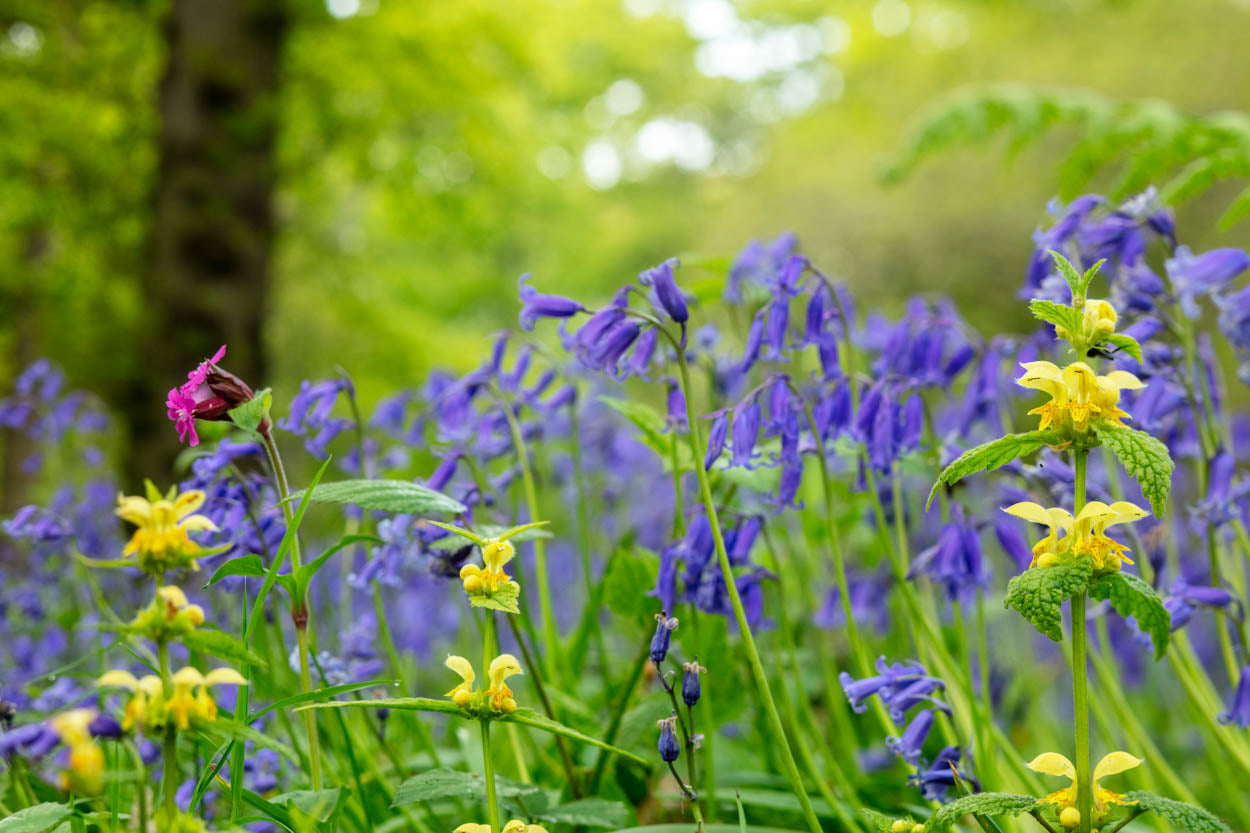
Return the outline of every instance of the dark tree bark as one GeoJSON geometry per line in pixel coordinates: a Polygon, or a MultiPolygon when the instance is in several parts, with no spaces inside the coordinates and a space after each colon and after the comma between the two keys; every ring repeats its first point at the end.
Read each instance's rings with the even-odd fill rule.
{"type": "Polygon", "coordinates": [[[230,345],[225,365],[255,386],[262,384],[264,366],[261,330],[270,286],[270,257],[274,234],[275,136],[282,46],[289,21],[282,0],[173,0],[165,26],[169,62],[160,86],[158,107],[162,118],[149,267],[144,279],[147,326],[139,377],[124,409],[132,434],[126,476],[132,489],[146,476],[163,483],[170,481],[170,464],[180,448],[162,405],[169,389],[184,380],[187,370],[223,343],[230,345]]]}

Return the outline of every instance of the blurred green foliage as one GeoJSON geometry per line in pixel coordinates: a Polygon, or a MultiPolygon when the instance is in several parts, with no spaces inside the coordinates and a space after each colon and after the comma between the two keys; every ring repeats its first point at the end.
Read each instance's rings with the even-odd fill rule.
{"type": "MultiPolygon", "coordinates": [[[[1011,154],[1009,136],[951,150],[891,188],[880,181],[883,159],[903,146],[908,124],[935,99],[961,85],[1005,81],[1090,88],[1111,99],[1158,97],[1191,114],[1250,108],[1245,89],[1227,79],[1243,77],[1250,61],[1242,47],[1250,7],[1230,0],[1103,2],[1069,0],[815,3],[807,0],[725,3],[718,0],[467,0],[421,3],[392,0],[297,0],[285,56],[281,97],[279,224],[267,343],[279,393],[342,364],[359,380],[366,402],[442,363],[463,367],[479,360],[490,332],[515,325],[517,275],[530,270],[543,290],[600,298],[641,269],[675,253],[729,254],[753,237],[795,230],[818,265],[849,280],[866,303],[896,308],[907,293],[929,289],[952,294],[975,326],[1027,326],[1013,298],[1044,203],[1061,188],[1058,164],[1076,136],[1059,131],[1011,154]],[[679,135],[676,147],[689,153],[710,138],[715,155],[681,164],[647,159],[639,132],[656,125],[701,125],[704,136],[679,135]],[[621,169],[613,187],[592,188],[582,169],[590,146],[615,149],[621,169]],[[757,50],[734,53],[746,38],[757,50]]],[[[161,2],[4,0],[0,16],[0,378],[41,354],[66,364],[74,381],[98,389],[143,367],[133,345],[155,160],[155,92],[164,59],[161,2]]],[[[1214,224],[1237,191],[1218,188],[1180,212],[1181,234],[1197,248],[1244,239],[1244,225],[1220,233],[1214,224]]],[[[1094,184],[1113,187],[1114,171],[1094,184]]]]}

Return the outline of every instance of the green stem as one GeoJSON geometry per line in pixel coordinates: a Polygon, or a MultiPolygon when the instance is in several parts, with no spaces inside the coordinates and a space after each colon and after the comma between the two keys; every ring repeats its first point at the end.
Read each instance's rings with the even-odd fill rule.
{"type": "MultiPolygon", "coordinates": [[[[555,621],[547,572],[543,539],[535,538],[532,542],[535,558],[535,576],[538,586],[544,640],[546,645],[541,657],[549,680],[559,682],[555,658],[559,651],[559,636],[555,621]]],[[[524,439],[523,432],[510,403],[496,394],[508,424],[521,475],[530,521],[535,522],[541,520],[536,486],[527,445],[524,439]]]]}
{"type": "Polygon", "coordinates": [[[500,833],[500,822],[490,738],[490,722],[482,719],[480,723],[483,754],[483,762],[488,808],[488,816],[491,833],[500,833]]]}
{"type": "Polygon", "coordinates": [[[693,394],[688,364],[684,351],[662,327],[661,329],[675,346],[686,406],[689,429],[688,438],[701,495],[711,528],[718,560],[750,667],[766,714],[769,732],[778,749],[785,774],[800,804],[802,814],[813,833],[822,833],[822,829],[803,784],[801,775],[787,739],[743,606],[725,545],[708,476],[701,463],[703,441],[697,415],[693,403],[693,394]]]}
{"type": "MultiPolygon", "coordinates": [[[[261,437],[272,469],[286,525],[290,527],[294,520],[290,500],[290,488],[277,445],[268,426],[262,423],[258,433],[261,437]]],[[[305,605],[302,610],[293,611],[297,635],[302,692],[311,692],[311,678],[309,670],[308,643],[308,629],[313,626],[312,611],[305,605]]],[[[322,789],[319,742],[316,725],[315,710],[305,710],[304,714],[308,740],[311,782],[314,790],[322,789]]],[[[290,555],[293,574],[302,564],[298,534],[291,537],[290,555]]]]}
{"type": "MultiPolygon", "coordinates": [[[[176,794],[178,787],[177,730],[172,720],[168,721],[164,734],[162,752],[162,781],[164,797],[164,812],[166,816],[166,824],[170,824],[178,812],[176,804],[176,794]]],[[[170,672],[167,643],[162,639],[158,644],[158,661],[163,690],[168,693],[173,693],[172,677],[170,672]]]]}
{"type": "MultiPolygon", "coordinates": [[[[530,675],[545,712],[550,719],[556,720],[556,716],[542,681],[542,675],[534,663],[522,633],[512,617],[506,616],[507,620],[527,666],[532,669],[530,675]]],[[[556,734],[555,739],[572,798],[576,800],[581,797],[580,787],[565,739],[556,734]]]]}
{"type": "MultiPolygon", "coordinates": [[[[321,790],[322,784],[320,754],[314,710],[308,709],[303,712],[308,741],[311,783],[314,791],[321,790]]],[[[312,691],[309,657],[307,626],[297,623],[296,630],[299,658],[301,689],[305,692],[312,691]]]]}
{"type": "MultiPolygon", "coordinates": [[[[1086,595],[1084,591],[1071,599],[1071,606],[1073,694],[1075,729],[1077,806],[1081,816],[1079,833],[1090,833],[1092,822],[1093,798],[1092,791],[1087,672],[1086,595]]],[[[1079,515],[1085,504],[1086,490],[1086,467],[1089,451],[1082,449],[1075,453],[1075,477],[1074,516],[1079,515]]]]}
{"type": "Polygon", "coordinates": [[[138,808],[139,825],[137,829],[141,831],[147,831],[147,788],[148,782],[147,771],[137,747],[133,741],[127,741],[126,745],[130,753],[136,778],[136,793],[138,808]]]}

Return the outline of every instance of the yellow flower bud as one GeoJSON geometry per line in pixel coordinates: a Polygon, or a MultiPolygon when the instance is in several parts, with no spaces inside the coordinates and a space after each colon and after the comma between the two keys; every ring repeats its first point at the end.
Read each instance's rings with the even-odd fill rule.
{"type": "Polygon", "coordinates": [[[925,829],[925,825],[921,823],[916,823],[912,828],[911,833],[924,833],[925,829]]]}
{"type": "Polygon", "coordinates": [[[471,595],[480,592],[483,586],[481,578],[477,575],[471,575],[463,579],[463,586],[466,593],[471,595]]]}
{"type": "Polygon", "coordinates": [[[1060,823],[1065,829],[1070,830],[1074,829],[1080,824],[1081,818],[1080,811],[1073,807],[1065,807],[1061,812],[1059,816],[1060,823]]]}
{"type": "Polygon", "coordinates": [[[188,621],[194,626],[198,626],[203,623],[205,616],[203,608],[198,605],[189,605],[183,611],[188,621]]]}
{"type": "Polygon", "coordinates": [[[902,819],[895,820],[891,827],[892,833],[906,833],[908,826],[908,822],[902,819]]]}
{"type": "Polygon", "coordinates": [[[1039,558],[1037,564],[1040,567],[1045,568],[1057,566],[1059,564],[1059,560],[1058,556],[1052,553],[1044,553],[1039,558]]]}

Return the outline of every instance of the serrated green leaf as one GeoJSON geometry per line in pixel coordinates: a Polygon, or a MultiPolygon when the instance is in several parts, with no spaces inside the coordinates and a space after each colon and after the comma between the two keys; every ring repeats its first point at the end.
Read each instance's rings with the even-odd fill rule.
{"type": "Polygon", "coordinates": [[[42,803],[21,810],[0,821],[0,833],[38,833],[56,825],[71,813],[70,807],[53,803],[42,803]]]}
{"type": "Polygon", "coordinates": [[[1147,433],[1114,423],[1101,423],[1094,426],[1098,437],[1116,456],[1129,474],[1137,480],[1145,497],[1150,501],[1155,515],[1161,518],[1165,513],[1174,465],[1167,448],[1162,442],[1147,433]]]}
{"type": "Polygon", "coordinates": [[[859,811],[861,815],[865,817],[873,829],[878,833],[892,833],[893,825],[899,818],[890,816],[886,814],[870,808],[862,807],[859,811]]]}
{"type": "Polygon", "coordinates": [[[1156,661],[1162,658],[1166,651],[1171,631],[1171,617],[1154,588],[1138,576],[1121,572],[1100,576],[1089,588],[1091,597],[1100,601],[1109,600],[1117,613],[1124,617],[1133,617],[1141,631],[1149,634],[1154,645],[1156,661]]]}
{"type": "Polygon", "coordinates": [[[1070,306],[1058,304],[1050,301],[1039,299],[1035,299],[1029,302],[1029,308],[1035,318],[1053,325],[1058,328],[1063,328],[1069,335],[1078,336],[1082,332],[1083,320],[1082,312],[1070,306]]]}
{"type": "Polygon", "coordinates": [[[1143,356],[1141,350],[1140,344],[1134,337],[1121,333],[1114,333],[1104,339],[1101,343],[1105,344],[1109,344],[1130,356],[1140,364],[1143,363],[1143,356]]]}
{"type": "Polygon", "coordinates": [[[238,664],[249,664],[260,667],[267,665],[264,660],[246,648],[242,642],[223,631],[212,629],[205,625],[190,631],[181,638],[188,649],[223,659],[238,664]]]}
{"type": "Polygon", "coordinates": [[[1080,273],[1066,257],[1057,251],[1052,250],[1048,251],[1057,269],[1067,282],[1074,298],[1083,296],[1087,284],[1085,276],[1080,273]]]}
{"type": "MultiPolygon", "coordinates": [[[[440,768],[435,768],[406,779],[395,791],[392,808],[423,801],[431,801],[448,798],[484,799],[486,783],[481,774],[440,768]]],[[[497,795],[503,798],[535,794],[541,791],[538,786],[521,784],[496,775],[495,779],[497,795]]]]}
{"type": "Polygon", "coordinates": [[[1177,829],[1191,833],[1232,833],[1231,828],[1216,816],[1203,808],[1143,791],[1134,791],[1126,794],[1126,799],[1134,802],[1141,810],[1153,812],[1175,825],[1177,829]]]}
{"type": "MultiPolygon", "coordinates": [[[[420,484],[407,481],[378,479],[365,480],[356,479],[319,484],[312,497],[314,503],[334,502],[352,504],[364,509],[410,514],[433,512],[458,513],[467,511],[464,505],[448,496],[420,484]]],[[[290,494],[287,501],[302,500],[303,490],[290,494]]]]}
{"type": "Polygon", "coordinates": [[[1015,609],[1040,632],[1056,642],[1062,640],[1062,619],[1061,610],[1064,602],[1088,588],[1091,580],[1093,569],[1089,559],[1082,559],[1066,564],[1062,564],[1052,567],[1034,567],[1015,577],[1009,583],[1004,606],[1015,609]]]}
{"type": "Polygon", "coordinates": [[[498,719],[502,721],[517,723],[592,745],[635,761],[646,766],[650,765],[650,761],[623,749],[612,745],[532,711],[528,709],[519,709],[498,719]]]}
{"type": "Polygon", "coordinates": [[[926,511],[931,504],[939,488],[944,485],[951,485],[970,474],[1000,467],[1018,458],[1034,452],[1044,446],[1059,441],[1055,434],[1048,431],[1035,431],[1018,434],[1010,434],[967,450],[946,467],[938,477],[927,499],[926,511]]]}
{"type": "Polygon", "coordinates": [[[233,423],[241,429],[250,433],[256,433],[262,421],[269,411],[272,397],[270,388],[266,388],[256,392],[254,398],[229,410],[228,415],[233,423]]]}
{"type": "Polygon", "coordinates": [[[512,614],[519,614],[519,585],[514,582],[507,582],[488,594],[476,594],[468,595],[469,603],[474,607],[497,610],[512,614]]]}
{"type": "Polygon", "coordinates": [[[972,814],[987,816],[1014,816],[1031,811],[1038,804],[1038,800],[1032,796],[990,792],[966,795],[938,808],[925,826],[926,833],[946,833],[963,815],[972,814]]]}
{"type": "Polygon", "coordinates": [[[539,811],[537,817],[541,820],[578,826],[615,828],[625,823],[628,817],[628,809],[623,803],[599,798],[587,798],[539,811]]]}
{"type": "Polygon", "coordinates": [[[604,582],[604,600],[610,610],[619,615],[633,618],[659,612],[659,603],[657,599],[646,594],[655,587],[659,564],[657,556],[644,548],[621,549],[611,561],[604,582]]]}
{"type": "Polygon", "coordinates": [[[254,577],[264,577],[265,569],[259,556],[254,554],[249,554],[232,558],[220,565],[203,587],[207,588],[212,586],[227,577],[235,576],[254,577]]]}

